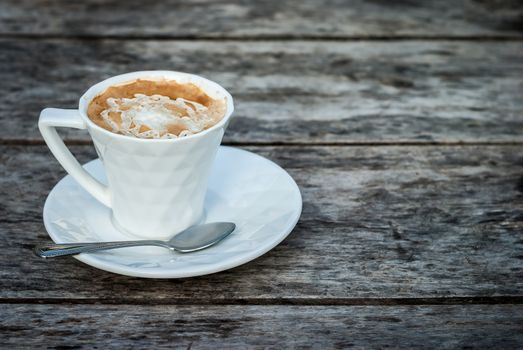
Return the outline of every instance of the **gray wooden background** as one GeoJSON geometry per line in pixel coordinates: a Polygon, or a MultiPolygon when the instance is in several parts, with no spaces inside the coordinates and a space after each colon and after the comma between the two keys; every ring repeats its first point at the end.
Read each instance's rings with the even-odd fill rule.
{"type": "MultiPolygon", "coordinates": [[[[0,346],[7,348],[211,348],[479,348],[523,348],[523,5],[520,0],[402,1],[365,0],[285,1],[130,1],[4,0],[0,2],[0,243],[0,346]],[[44,261],[31,256],[31,246],[49,240],[42,223],[42,206],[49,191],[65,174],[46,148],[37,129],[38,112],[46,106],[74,108],[78,97],[92,84],[115,74],[145,69],[168,69],[199,73],[224,85],[234,96],[238,109],[223,142],[269,157],[289,171],[302,189],[305,209],[295,230],[279,247],[252,262],[219,274],[179,280],[148,280],[119,276],[92,268],[72,259],[44,261]]],[[[69,131],[62,133],[82,162],[96,157],[86,132],[69,131]]]]}

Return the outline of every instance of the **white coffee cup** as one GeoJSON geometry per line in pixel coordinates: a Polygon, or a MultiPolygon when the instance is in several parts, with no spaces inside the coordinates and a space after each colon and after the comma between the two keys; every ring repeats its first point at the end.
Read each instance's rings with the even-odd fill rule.
{"type": "Polygon", "coordinates": [[[224,133],[234,109],[232,96],[222,87],[216,83],[196,75],[171,71],[140,71],[116,76],[103,81],[93,86],[79,99],[79,109],[65,109],[47,108],[41,111],[38,125],[41,133],[50,150],[66,171],[88,192],[99,201],[112,209],[112,220],[116,227],[125,233],[143,238],[166,239],[186,228],[199,222],[203,215],[203,207],[207,184],[213,162],[224,133]],[[87,109],[91,100],[110,86],[137,79],[156,79],[163,78],[183,83],[193,83],[202,89],[212,98],[226,99],[226,111],[222,120],[210,128],[194,135],[175,139],[144,139],[120,135],[104,129],[92,122],[87,115],[87,109]],[[67,127],[79,129],[87,129],[93,141],[98,155],[104,166],[109,186],[104,185],[88,174],[73,156],[56,132],[56,127],[67,127]]]}

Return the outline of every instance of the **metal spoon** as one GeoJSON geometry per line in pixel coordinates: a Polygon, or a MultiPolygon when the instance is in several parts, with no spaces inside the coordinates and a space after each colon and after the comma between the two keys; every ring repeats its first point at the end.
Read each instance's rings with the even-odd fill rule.
{"type": "Polygon", "coordinates": [[[176,235],[168,241],[154,240],[121,241],[109,242],[83,243],[48,244],[35,246],[33,250],[36,255],[43,258],[65,256],[111,249],[139,246],[158,246],[167,248],[173,251],[184,253],[192,252],[207,248],[219,242],[225,238],[235,230],[235,224],[230,222],[218,222],[195,226],[189,228],[176,235]]]}

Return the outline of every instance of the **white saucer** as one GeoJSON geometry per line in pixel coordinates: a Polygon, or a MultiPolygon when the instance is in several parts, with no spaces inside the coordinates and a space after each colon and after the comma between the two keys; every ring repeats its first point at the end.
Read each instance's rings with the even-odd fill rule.
{"type": "MultiPolygon", "coordinates": [[[[257,258],[278,245],[294,228],[300,216],[302,207],[302,199],[297,185],[287,172],[274,163],[253,153],[229,147],[220,147],[212,172],[205,202],[205,217],[203,222],[227,221],[236,223],[237,228],[227,239],[215,246],[201,251],[187,254],[173,253],[166,249],[155,247],[138,247],[113,250],[103,252],[77,255],[78,260],[100,269],[124,275],[153,278],[178,278],[195,276],[213,273],[232,268],[257,258]]],[[[51,191],[45,203],[43,216],[46,229],[53,240],[60,243],[73,242],[106,241],[136,239],[127,236],[116,229],[112,224],[110,209],[101,204],[81,188],[70,176],[66,176],[51,191]]],[[[106,181],[102,163],[97,159],[84,165],[85,169],[102,182],[106,181]]]]}

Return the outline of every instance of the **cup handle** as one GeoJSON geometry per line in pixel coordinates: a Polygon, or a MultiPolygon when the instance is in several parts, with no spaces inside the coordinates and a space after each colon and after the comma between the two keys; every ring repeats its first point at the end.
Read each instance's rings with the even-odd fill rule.
{"type": "Polygon", "coordinates": [[[41,133],[48,147],[52,153],[65,170],[88,192],[99,201],[108,207],[111,207],[110,199],[110,195],[108,187],[102,184],[88,173],[79,163],[66,146],[56,131],[55,127],[68,127],[78,129],[86,129],[87,125],[81,117],[78,110],[74,109],[67,109],[47,108],[41,111],[38,124],[41,133]]]}

